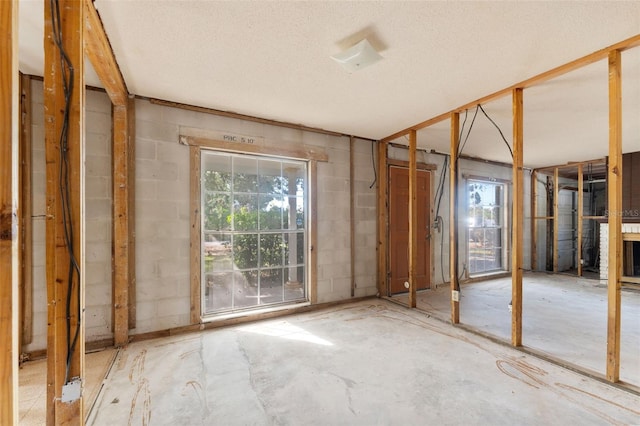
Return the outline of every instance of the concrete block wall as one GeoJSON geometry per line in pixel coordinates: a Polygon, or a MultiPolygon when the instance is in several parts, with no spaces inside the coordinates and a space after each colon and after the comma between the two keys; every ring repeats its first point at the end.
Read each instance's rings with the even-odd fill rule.
{"type": "MultiPolygon", "coordinates": [[[[112,239],[111,224],[112,205],[111,164],[111,104],[105,93],[87,90],[86,95],[85,138],[85,167],[86,179],[85,183],[86,231],[85,264],[83,272],[86,282],[85,307],[85,341],[94,341],[112,337],[111,322],[111,243],[112,239]]],[[[32,174],[33,188],[32,192],[33,212],[33,337],[32,342],[23,348],[25,352],[45,349],[47,344],[47,308],[45,236],[46,232],[45,217],[46,174],[44,129],[43,83],[34,79],[31,84],[32,94],[32,174]]]]}
{"type": "MultiPolygon", "coordinates": [[[[196,129],[200,132],[225,132],[264,138],[265,146],[286,146],[295,147],[301,144],[322,147],[329,156],[329,162],[319,162],[317,169],[317,223],[319,236],[316,249],[318,254],[318,303],[350,298],[351,283],[350,246],[349,138],[336,137],[152,104],[144,100],[136,100],[136,234],[137,324],[133,334],[155,331],[189,324],[190,316],[189,272],[190,262],[189,232],[190,228],[189,203],[189,148],[178,143],[178,134],[196,129]]],[[[375,279],[375,188],[368,188],[373,177],[369,154],[371,145],[364,141],[356,141],[356,239],[357,249],[355,270],[357,283],[356,296],[376,294],[375,279]]]]}

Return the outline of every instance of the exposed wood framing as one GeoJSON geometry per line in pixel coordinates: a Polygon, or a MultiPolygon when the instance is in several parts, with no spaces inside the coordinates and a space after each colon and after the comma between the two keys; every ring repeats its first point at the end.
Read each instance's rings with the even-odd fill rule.
{"type": "Polygon", "coordinates": [[[355,183],[354,152],[355,138],[351,135],[349,148],[350,162],[350,264],[351,286],[351,297],[355,297],[356,282],[355,277],[355,258],[356,254],[355,245],[355,228],[356,224],[355,219],[355,183]]]}
{"type": "Polygon", "coordinates": [[[311,160],[309,163],[309,205],[310,216],[309,219],[309,238],[310,244],[309,267],[310,271],[309,276],[310,282],[308,287],[310,292],[309,299],[311,304],[316,304],[318,301],[317,283],[318,249],[318,229],[317,222],[318,218],[317,201],[317,195],[318,191],[317,182],[317,161],[311,160]]]}
{"type": "MultiPolygon", "coordinates": [[[[348,135],[318,128],[310,127],[299,124],[285,122],[266,119],[233,112],[214,109],[157,99],[148,99],[150,103],[165,106],[192,111],[214,115],[254,122],[280,127],[288,128],[339,137],[348,135]]],[[[360,139],[371,140],[367,138],[357,137],[360,139]]]]}
{"type": "Polygon", "coordinates": [[[510,95],[512,91],[519,88],[523,89],[541,84],[570,72],[606,58],[610,52],[617,51],[622,51],[640,46],[640,34],[615,44],[602,49],[580,58],[525,80],[481,98],[461,106],[449,112],[437,116],[395,133],[382,139],[382,141],[388,142],[409,134],[410,130],[419,130],[440,122],[446,120],[454,112],[461,112],[467,109],[473,108],[479,104],[484,104],[497,99],[510,95]]]}
{"type": "Polygon", "coordinates": [[[201,151],[199,147],[195,146],[190,146],[190,216],[191,220],[190,241],[190,257],[191,261],[190,268],[190,323],[196,324],[201,322],[201,258],[202,250],[201,243],[202,239],[201,230],[201,151]]]}
{"type": "MultiPolygon", "coordinates": [[[[407,161],[391,159],[388,159],[387,164],[390,166],[395,166],[409,169],[409,162],[407,161]]],[[[420,162],[416,162],[416,169],[419,170],[433,171],[437,170],[437,165],[433,164],[429,164],[420,162]]],[[[416,149],[416,154],[418,151],[416,149]]]]}
{"type": "Polygon", "coordinates": [[[48,311],[47,351],[47,424],[83,424],[83,397],[67,402],[62,402],[61,397],[65,378],[84,377],[84,323],[82,319],[84,308],[84,279],[82,275],[84,262],[84,202],[81,184],[84,180],[84,70],[83,29],[85,8],[81,2],[70,0],[59,0],[60,20],[59,29],[66,54],[74,68],[73,83],[74,90],[70,99],[67,154],[68,162],[69,215],[65,220],[74,228],[69,243],[73,248],[76,263],[81,269],[80,279],[72,278],[72,287],[68,288],[71,257],[65,242],[65,221],[60,188],[62,163],[60,142],[65,108],[65,97],[61,67],[61,55],[54,41],[52,22],[53,13],[50,2],[45,2],[44,25],[44,83],[46,174],[47,183],[46,188],[46,268],[48,311]],[[76,329],[78,333],[75,348],[68,357],[68,340],[73,341],[76,329]],[[71,336],[66,332],[69,327],[71,336]]]}
{"type": "Polygon", "coordinates": [[[623,162],[622,153],[622,98],[621,75],[621,52],[616,50],[609,53],[609,149],[607,178],[608,182],[608,237],[609,241],[608,256],[608,316],[607,339],[607,358],[606,375],[607,379],[613,382],[619,381],[620,363],[621,301],[622,252],[622,181],[623,173],[622,166],[623,162]]]}
{"type": "Polygon", "coordinates": [[[519,88],[513,90],[513,186],[512,237],[512,328],[512,346],[522,346],[522,279],[523,247],[524,189],[523,150],[523,89],[519,88]]]}
{"type": "Polygon", "coordinates": [[[377,239],[378,243],[377,250],[378,250],[377,267],[378,296],[389,296],[388,275],[388,192],[388,170],[387,163],[388,159],[387,142],[380,142],[377,144],[378,152],[377,177],[377,239]]]}
{"type": "Polygon", "coordinates": [[[556,273],[558,272],[558,261],[559,257],[558,253],[559,243],[559,239],[558,235],[559,229],[559,172],[558,168],[554,168],[554,186],[553,209],[553,272],[556,273]]]}
{"type": "Polygon", "coordinates": [[[409,308],[416,308],[417,289],[416,272],[418,259],[417,252],[418,248],[417,233],[418,212],[417,197],[417,176],[416,159],[417,131],[411,130],[409,140],[409,210],[409,260],[409,308]]]}
{"type": "Polygon", "coordinates": [[[583,255],[582,251],[583,233],[583,214],[584,210],[583,206],[584,200],[584,194],[583,165],[579,163],[578,168],[578,201],[577,214],[578,219],[577,254],[577,266],[578,276],[583,276],[583,255]]]}
{"type": "Polygon", "coordinates": [[[2,347],[0,354],[0,425],[18,424],[18,295],[17,269],[18,263],[18,236],[16,232],[18,216],[17,190],[18,168],[18,89],[18,20],[18,0],[0,2],[0,340],[2,347]]]}
{"type": "Polygon", "coordinates": [[[451,143],[450,148],[450,159],[449,168],[450,190],[449,194],[450,200],[449,225],[449,241],[450,257],[449,255],[450,269],[451,309],[451,322],[457,325],[460,321],[459,298],[458,267],[458,172],[457,165],[458,161],[459,139],[459,113],[454,112],[450,114],[451,123],[450,136],[451,143]]]}
{"type": "Polygon", "coordinates": [[[248,153],[268,155],[307,160],[312,160],[324,162],[328,162],[328,154],[321,148],[302,145],[294,147],[271,147],[222,141],[208,138],[180,135],[180,143],[186,145],[203,147],[232,152],[236,152],[240,151],[248,153]]]}
{"type": "Polygon", "coordinates": [[[113,149],[112,154],[113,162],[113,293],[114,341],[116,346],[121,346],[128,343],[128,329],[135,325],[135,233],[134,229],[135,219],[134,213],[135,199],[135,110],[134,99],[130,98],[125,106],[114,105],[112,109],[113,123],[113,149]]]}
{"type": "Polygon", "coordinates": [[[32,167],[32,154],[31,79],[28,75],[21,75],[20,138],[20,200],[21,224],[22,232],[20,233],[22,249],[21,262],[22,260],[21,270],[20,289],[21,327],[20,352],[23,346],[32,342],[33,332],[33,230],[32,217],[33,213],[32,194],[32,181],[31,177],[32,167]]]}
{"type": "Polygon", "coordinates": [[[537,269],[537,232],[538,228],[537,221],[537,207],[538,209],[537,200],[537,171],[533,170],[531,174],[531,215],[531,269],[535,272],[537,269]]]}
{"type": "Polygon", "coordinates": [[[105,32],[100,18],[93,4],[93,0],[83,0],[85,9],[84,42],[86,54],[97,74],[113,104],[117,106],[126,106],[128,102],[128,93],[125,82],[120,71],[116,60],[105,32]]]}

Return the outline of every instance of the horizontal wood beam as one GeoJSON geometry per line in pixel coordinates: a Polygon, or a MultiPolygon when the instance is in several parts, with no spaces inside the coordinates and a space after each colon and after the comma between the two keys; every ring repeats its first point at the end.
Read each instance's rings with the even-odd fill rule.
{"type": "Polygon", "coordinates": [[[204,147],[233,152],[244,152],[258,154],[278,155],[279,156],[305,160],[312,160],[324,162],[328,162],[328,155],[323,149],[315,147],[302,145],[295,147],[286,147],[282,146],[276,147],[268,147],[254,144],[231,142],[224,141],[202,137],[188,136],[180,135],[180,143],[184,145],[204,147]]]}
{"type": "Polygon", "coordinates": [[[85,14],[84,37],[84,42],[85,52],[97,74],[105,88],[108,95],[114,105],[126,107],[128,96],[128,91],[107,36],[98,13],[93,4],[92,0],[84,0],[85,14]]]}
{"type": "Polygon", "coordinates": [[[442,114],[430,119],[416,124],[382,139],[382,141],[390,141],[409,134],[411,130],[419,130],[430,126],[447,119],[452,112],[461,112],[474,107],[479,104],[484,104],[497,99],[510,95],[516,89],[523,89],[538,85],[593,63],[607,58],[610,52],[615,51],[623,51],[640,46],[640,34],[604,48],[590,54],[527,79],[508,87],[463,105],[449,112],[442,114]]]}

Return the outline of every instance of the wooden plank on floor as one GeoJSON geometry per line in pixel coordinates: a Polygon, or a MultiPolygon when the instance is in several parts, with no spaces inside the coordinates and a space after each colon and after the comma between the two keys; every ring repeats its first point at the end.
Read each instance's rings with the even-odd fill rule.
{"type": "Polygon", "coordinates": [[[191,324],[196,324],[201,322],[201,307],[202,303],[201,296],[201,260],[202,250],[201,243],[202,239],[201,228],[201,152],[200,147],[194,146],[190,146],[190,216],[191,220],[190,239],[190,256],[191,260],[190,271],[190,320],[191,324]]]}
{"type": "Polygon", "coordinates": [[[82,190],[84,178],[84,54],[83,45],[84,7],[82,2],[71,0],[60,0],[56,2],[45,2],[44,25],[44,87],[46,179],[46,268],[48,311],[47,352],[47,424],[83,424],[83,397],[72,397],[70,401],[62,402],[62,387],[75,377],[82,379],[84,375],[84,280],[82,267],[84,263],[84,195],[82,190]],[[71,64],[63,65],[59,44],[71,64]],[[65,86],[73,91],[66,93],[65,86]],[[65,127],[65,115],[69,119],[65,127]]]}
{"type": "Polygon", "coordinates": [[[451,322],[457,325],[460,321],[459,296],[458,269],[458,180],[458,170],[457,166],[458,160],[459,138],[459,113],[451,113],[450,120],[450,154],[449,173],[450,185],[449,198],[450,202],[449,225],[449,244],[450,254],[449,258],[450,266],[451,313],[451,322]]]}
{"type": "Polygon", "coordinates": [[[135,263],[130,263],[135,248],[133,244],[135,218],[130,210],[135,205],[130,201],[134,198],[130,192],[134,192],[135,176],[134,163],[130,157],[133,153],[131,145],[135,144],[135,135],[130,135],[131,123],[135,121],[135,107],[131,98],[125,105],[114,105],[112,109],[113,131],[113,145],[112,149],[113,163],[112,177],[113,181],[113,306],[114,328],[114,344],[118,347],[128,344],[129,317],[130,309],[130,289],[131,283],[135,283],[135,263]]]}
{"type": "Polygon", "coordinates": [[[523,89],[513,89],[513,190],[512,235],[512,346],[522,346],[522,274],[523,252],[523,228],[524,206],[524,181],[523,158],[523,89]]]}
{"type": "Polygon", "coordinates": [[[388,275],[388,265],[387,263],[388,253],[388,169],[387,165],[388,157],[387,152],[388,144],[384,142],[377,142],[378,153],[377,176],[377,229],[378,251],[377,268],[378,294],[381,296],[389,296],[388,275]]]}
{"type": "Polygon", "coordinates": [[[622,172],[622,106],[621,67],[621,52],[617,50],[609,53],[609,150],[607,180],[608,208],[608,304],[607,352],[606,378],[612,382],[619,382],[620,366],[621,294],[622,260],[622,172]]]}
{"type": "Polygon", "coordinates": [[[17,185],[13,184],[18,180],[18,98],[19,94],[18,67],[18,0],[0,2],[0,340],[2,347],[0,354],[0,425],[18,424],[18,338],[19,332],[18,313],[18,284],[17,280],[18,252],[17,218],[18,202],[17,185]]]}
{"type": "Polygon", "coordinates": [[[416,308],[417,285],[416,278],[416,271],[418,258],[417,253],[418,248],[417,233],[418,214],[417,195],[417,170],[416,165],[417,131],[411,130],[409,140],[409,218],[408,216],[409,224],[409,269],[409,308],[416,308]]]}

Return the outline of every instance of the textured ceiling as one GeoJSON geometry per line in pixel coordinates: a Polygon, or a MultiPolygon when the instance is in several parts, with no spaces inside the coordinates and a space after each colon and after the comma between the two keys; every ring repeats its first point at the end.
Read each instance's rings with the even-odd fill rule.
{"type": "MultiPolygon", "coordinates": [[[[295,123],[369,138],[378,139],[540,73],[640,33],[640,2],[557,2],[457,2],[266,2],[95,0],[98,9],[129,90],[135,94],[295,123]],[[367,37],[385,59],[355,74],[348,74],[329,57],[363,38],[367,37]]],[[[602,157],[607,153],[607,70],[605,61],[525,91],[525,163],[532,167],[602,157]]],[[[640,47],[623,53],[625,120],[625,151],[640,149],[640,47]]],[[[42,74],[42,1],[21,0],[20,60],[24,72],[42,74]]],[[[494,127],[479,114],[463,153],[493,160],[510,161],[509,153],[494,127]]],[[[448,152],[447,122],[419,132],[419,146],[448,152]]],[[[511,102],[508,98],[485,105],[487,111],[511,141],[511,102]]],[[[87,82],[97,85],[92,75],[87,82]]]]}

